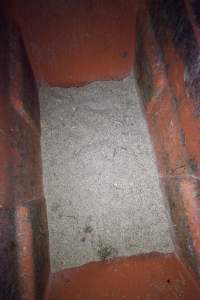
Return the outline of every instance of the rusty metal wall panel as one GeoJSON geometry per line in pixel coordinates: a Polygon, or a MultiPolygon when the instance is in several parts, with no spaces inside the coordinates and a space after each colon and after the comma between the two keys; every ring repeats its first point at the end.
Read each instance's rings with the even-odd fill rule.
{"type": "Polygon", "coordinates": [[[200,277],[200,195],[199,191],[200,157],[199,152],[200,148],[199,113],[200,82],[199,61],[200,51],[197,32],[190,16],[190,4],[182,0],[174,1],[146,1],[146,5],[141,10],[138,15],[137,28],[136,63],[136,76],[143,95],[144,103],[144,109],[156,151],[161,181],[165,190],[173,224],[172,232],[175,241],[177,252],[187,263],[190,268],[200,277]],[[146,61],[144,65],[144,56],[146,61]]]}
{"type": "Polygon", "coordinates": [[[41,168],[39,110],[37,88],[27,58],[23,43],[19,32],[17,28],[6,16],[3,4],[0,4],[0,11],[0,120],[0,236],[0,299],[5,300],[23,299],[24,300],[42,299],[49,274],[48,232],[47,227],[46,209],[42,187],[42,173],[41,168]]]}

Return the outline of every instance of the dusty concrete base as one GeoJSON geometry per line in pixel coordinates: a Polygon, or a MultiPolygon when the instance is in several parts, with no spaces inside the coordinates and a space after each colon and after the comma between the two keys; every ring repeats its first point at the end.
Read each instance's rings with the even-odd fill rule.
{"type": "Polygon", "coordinates": [[[47,201],[50,238],[51,263],[54,271],[68,267],[78,266],[92,260],[102,260],[117,256],[126,256],[154,251],[168,252],[173,250],[168,228],[168,221],[165,214],[164,202],[159,185],[155,160],[147,128],[140,105],[140,100],[136,91],[134,78],[130,77],[121,81],[97,82],[84,87],[67,89],[44,87],[40,88],[40,94],[42,129],[42,145],[45,192],[47,201]]]}

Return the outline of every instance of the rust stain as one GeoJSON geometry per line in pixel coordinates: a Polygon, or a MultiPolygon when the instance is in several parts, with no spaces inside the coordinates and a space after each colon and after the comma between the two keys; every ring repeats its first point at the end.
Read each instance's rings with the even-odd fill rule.
{"type": "Polygon", "coordinates": [[[16,236],[18,255],[18,273],[20,292],[20,299],[25,300],[35,300],[35,286],[34,275],[35,271],[34,270],[33,254],[32,227],[31,229],[29,210],[25,207],[17,207],[15,212],[16,228],[16,236]]]}
{"type": "Polygon", "coordinates": [[[11,102],[12,100],[13,107],[16,111],[29,127],[37,133],[38,132],[38,128],[35,125],[32,119],[28,113],[26,111],[24,107],[23,102],[19,99],[14,97],[10,98],[12,99],[11,102]]]}
{"type": "Polygon", "coordinates": [[[193,243],[193,246],[196,252],[197,257],[199,261],[198,262],[200,265],[200,216],[199,193],[199,182],[198,182],[200,179],[198,178],[199,179],[184,180],[182,181],[180,186],[180,190],[183,196],[183,200],[189,224],[191,231],[193,243]]]}

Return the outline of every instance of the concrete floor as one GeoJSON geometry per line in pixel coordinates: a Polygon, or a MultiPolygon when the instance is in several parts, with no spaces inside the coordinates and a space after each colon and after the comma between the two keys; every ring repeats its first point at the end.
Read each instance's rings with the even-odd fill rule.
{"type": "Polygon", "coordinates": [[[173,250],[169,232],[169,222],[166,216],[163,197],[159,185],[157,170],[147,127],[140,105],[140,100],[136,91],[134,78],[130,77],[120,81],[96,82],[80,88],[54,88],[44,87],[40,88],[40,94],[42,129],[42,146],[45,192],[47,201],[50,242],[51,263],[53,271],[76,266],[95,260],[103,260],[118,256],[126,256],[154,251],[169,252],[173,250]]]}

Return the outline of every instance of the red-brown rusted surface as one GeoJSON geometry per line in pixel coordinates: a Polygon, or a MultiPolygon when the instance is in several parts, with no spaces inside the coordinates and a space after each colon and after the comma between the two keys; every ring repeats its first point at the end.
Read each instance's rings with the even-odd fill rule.
{"type": "Polygon", "coordinates": [[[25,299],[23,300],[42,299],[49,274],[48,234],[45,203],[42,188],[42,175],[41,168],[39,110],[37,88],[29,65],[24,47],[18,29],[5,16],[2,2],[0,8],[0,126],[0,300],[6,300],[25,299]]]}
{"type": "Polygon", "coordinates": [[[124,77],[132,70],[133,62],[135,27],[135,20],[132,0],[125,1],[121,0],[110,1],[112,0],[56,1],[30,0],[32,1],[14,0],[10,6],[21,29],[32,67],[36,78],[38,82],[52,85],[63,86],[81,85],[88,82],[96,80],[119,79],[124,77]]]}
{"type": "Polygon", "coordinates": [[[53,274],[50,283],[49,293],[45,300],[87,300],[91,299],[100,300],[131,300],[136,299],[147,300],[179,300],[177,299],[186,300],[191,299],[198,300],[200,296],[200,291],[198,286],[182,264],[174,255],[168,255],[150,254],[152,255],[130,257],[130,258],[119,259],[112,262],[91,263],[79,268],[72,269],[53,274]]]}
{"type": "Polygon", "coordinates": [[[200,80],[198,56],[200,52],[196,36],[193,30],[194,24],[191,24],[184,1],[177,1],[175,6],[174,2],[160,0],[156,2],[150,1],[138,15],[137,29],[136,62],[136,72],[144,103],[144,109],[156,151],[161,181],[165,189],[173,224],[172,231],[177,252],[195,273],[200,276],[200,187],[199,180],[200,164],[199,147],[200,143],[199,118],[200,80]]]}
{"type": "Polygon", "coordinates": [[[126,1],[48,1],[48,5],[40,0],[34,1],[12,0],[7,3],[10,12],[20,26],[25,44],[25,48],[18,30],[3,14],[3,6],[0,7],[0,132],[0,300],[42,300],[46,289],[46,300],[72,300],[171,299],[200,299],[199,281],[200,275],[200,158],[199,154],[200,136],[200,83],[199,60],[200,14],[197,10],[196,2],[165,0],[135,2],[130,0],[126,1]],[[165,190],[172,221],[172,232],[178,256],[156,254],[119,259],[109,262],[91,263],[82,267],[51,274],[47,290],[49,270],[48,236],[45,204],[42,183],[40,143],[40,123],[37,88],[27,57],[26,48],[37,82],[65,86],[78,85],[98,79],[116,79],[127,75],[132,68],[134,51],[135,55],[135,71],[143,102],[145,113],[156,152],[161,182],[165,190]],[[134,50],[136,34],[136,50],[134,50]]]}

